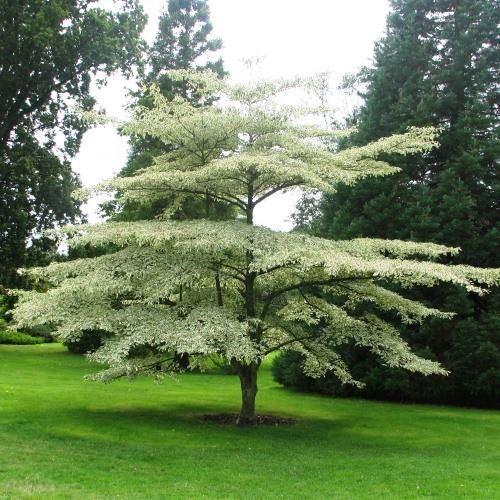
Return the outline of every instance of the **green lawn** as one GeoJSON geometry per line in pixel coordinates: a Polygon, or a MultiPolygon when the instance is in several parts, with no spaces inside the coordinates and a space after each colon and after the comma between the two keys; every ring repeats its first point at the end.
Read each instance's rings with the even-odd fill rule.
{"type": "Polygon", "coordinates": [[[416,405],[403,405],[331,398],[294,393],[283,389],[273,382],[266,366],[261,372],[258,406],[260,412],[276,413],[297,418],[299,422],[294,426],[239,428],[200,421],[200,415],[209,412],[231,412],[237,410],[239,400],[238,381],[234,376],[189,374],[159,384],[147,379],[117,382],[107,385],[83,381],[82,376],[93,369],[85,359],[67,353],[60,345],[0,346],[0,498],[372,498],[500,498],[500,416],[499,412],[416,405]]]}

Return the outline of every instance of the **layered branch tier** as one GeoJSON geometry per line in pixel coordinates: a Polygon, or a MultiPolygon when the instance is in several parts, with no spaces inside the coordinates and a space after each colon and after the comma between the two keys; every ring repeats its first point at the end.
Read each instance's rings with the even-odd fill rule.
{"type": "Polygon", "coordinates": [[[409,129],[406,133],[384,138],[363,147],[337,150],[338,139],[345,137],[347,131],[318,127],[318,117],[323,111],[322,106],[292,106],[280,105],[277,99],[288,91],[304,91],[305,82],[301,80],[256,83],[245,88],[222,82],[209,73],[192,75],[189,71],[172,71],[172,78],[195,79],[198,94],[218,95],[219,106],[194,106],[186,99],[177,97],[170,100],[162,96],[156,88],[151,89],[154,108],[137,108],[132,121],[120,125],[123,132],[137,137],[152,137],[165,143],[172,151],[155,159],[154,164],[129,177],[117,177],[96,187],[96,191],[103,190],[118,192],[118,201],[149,204],[169,196],[175,199],[175,195],[207,196],[234,206],[249,215],[258,204],[276,193],[295,188],[327,192],[333,192],[338,183],[352,184],[363,177],[387,175],[399,171],[387,161],[393,154],[403,155],[426,152],[434,147],[437,130],[431,127],[409,129]]]}
{"type": "Polygon", "coordinates": [[[311,373],[323,373],[325,369],[342,366],[345,381],[349,379],[347,369],[339,359],[332,361],[332,347],[351,340],[374,349],[388,364],[430,373],[443,371],[437,364],[413,356],[392,326],[383,319],[384,314],[395,314],[405,323],[420,322],[429,316],[450,317],[450,313],[442,312],[407,298],[387,288],[388,282],[407,287],[418,285],[431,286],[442,282],[456,284],[478,293],[499,279],[499,271],[441,264],[434,261],[442,256],[455,254],[458,250],[434,244],[368,239],[331,241],[295,233],[280,233],[241,222],[177,221],[142,222],[68,227],[72,248],[109,249],[101,257],[78,259],[24,271],[37,283],[51,286],[48,291],[23,293],[15,316],[21,327],[34,323],[51,324],[62,338],[76,338],[87,330],[103,330],[113,338],[92,357],[113,366],[113,375],[120,366],[124,371],[136,352],[148,346],[149,354],[161,357],[170,352],[184,352],[196,355],[215,353],[242,361],[258,359],[279,348],[294,348],[309,353],[311,373]],[[252,318],[244,316],[248,273],[254,277],[255,310],[252,318]],[[258,338],[247,335],[253,324],[258,324],[258,338]]]}

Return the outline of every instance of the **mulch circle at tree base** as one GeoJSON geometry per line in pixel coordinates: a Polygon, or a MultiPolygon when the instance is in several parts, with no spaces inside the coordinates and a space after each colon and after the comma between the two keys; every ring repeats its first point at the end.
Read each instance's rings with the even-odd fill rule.
{"type": "Polygon", "coordinates": [[[296,423],[295,419],[270,415],[255,415],[255,419],[251,422],[239,423],[239,415],[235,413],[233,414],[206,414],[202,416],[202,420],[223,424],[228,424],[233,425],[237,424],[242,425],[292,425],[296,423]]]}

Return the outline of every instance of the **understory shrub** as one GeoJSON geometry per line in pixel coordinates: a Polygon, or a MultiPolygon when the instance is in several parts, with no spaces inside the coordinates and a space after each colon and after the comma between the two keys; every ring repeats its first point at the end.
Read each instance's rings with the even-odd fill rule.
{"type": "Polygon", "coordinates": [[[4,331],[0,331],[0,344],[21,345],[31,345],[44,343],[44,337],[35,337],[25,333],[7,330],[2,330],[4,331]]]}
{"type": "Polygon", "coordinates": [[[53,332],[52,328],[44,326],[36,326],[38,327],[25,328],[23,332],[33,337],[38,337],[42,338],[44,343],[50,343],[54,342],[54,338],[52,334],[53,332]]]}
{"type": "MultiPolygon", "coordinates": [[[[427,376],[381,365],[377,359],[365,350],[355,346],[345,346],[344,356],[354,377],[366,385],[361,389],[342,383],[331,373],[316,379],[305,375],[302,368],[303,356],[299,353],[291,351],[282,352],[273,360],[272,371],[275,380],[286,387],[302,391],[342,397],[356,397],[403,402],[462,405],[481,407],[500,408],[500,353],[499,342],[500,330],[497,330],[497,338],[491,338],[491,325],[474,326],[475,336],[462,327],[453,331],[452,346],[443,353],[442,362],[451,373],[447,376],[431,375],[427,376]]],[[[432,359],[437,358],[432,350],[420,347],[414,349],[418,355],[432,359]]]]}
{"type": "Polygon", "coordinates": [[[92,353],[96,351],[103,343],[105,332],[100,330],[87,330],[82,332],[81,336],[77,339],[63,341],[63,345],[65,345],[68,349],[68,351],[74,354],[83,354],[92,353]]]}
{"type": "Polygon", "coordinates": [[[21,345],[27,345],[40,344],[45,342],[45,340],[42,336],[32,335],[28,333],[14,331],[9,328],[9,324],[6,318],[9,309],[8,304],[7,297],[0,294],[0,344],[21,345]]]}

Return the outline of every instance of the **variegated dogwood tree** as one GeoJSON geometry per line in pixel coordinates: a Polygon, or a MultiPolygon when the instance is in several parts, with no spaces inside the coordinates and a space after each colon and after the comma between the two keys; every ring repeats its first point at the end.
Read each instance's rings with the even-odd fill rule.
{"type": "Polygon", "coordinates": [[[105,381],[146,372],[158,375],[174,369],[172,353],[189,353],[192,368],[214,353],[230,361],[241,381],[242,401],[239,424],[254,422],[258,370],[265,356],[280,349],[293,349],[305,354],[305,371],[318,376],[331,369],[343,382],[357,384],[336,349],[349,340],[373,350],[385,364],[426,374],[447,373],[438,363],[417,357],[401,338],[392,321],[396,315],[404,323],[420,322],[429,317],[450,315],[404,297],[391,287],[433,286],[441,282],[452,283],[479,294],[498,280],[498,270],[446,265],[437,261],[459,250],[434,244],[370,239],[332,241],[295,233],[278,232],[254,225],[254,213],[259,204],[274,194],[295,188],[332,193],[337,183],[353,183],[364,176],[389,174],[397,170],[384,160],[389,155],[424,154],[434,146],[435,129],[415,128],[359,148],[336,150],[337,132],[319,126],[312,116],[326,112],[324,107],[290,106],[282,96],[294,89],[312,86],[310,81],[278,81],[234,85],[208,75],[177,71],[171,77],[183,79],[201,96],[218,94],[218,105],[194,105],[179,96],[169,101],[153,90],[155,105],[150,109],[136,109],[132,121],[119,125],[124,133],[157,138],[176,147],[133,177],[118,177],[97,188],[117,192],[122,200],[147,203],[167,197],[173,205],[187,195],[222,201],[240,210],[242,218],[232,221],[174,221],[165,216],[155,221],[112,223],[64,228],[70,247],[104,248],[106,252],[98,257],[73,260],[23,271],[43,286],[38,291],[22,292],[15,314],[19,327],[50,324],[62,339],[77,339],[84,331],[100,330],[108,333],[104,345],[88,357],[108,367],[92,378],[105,381]]]}

